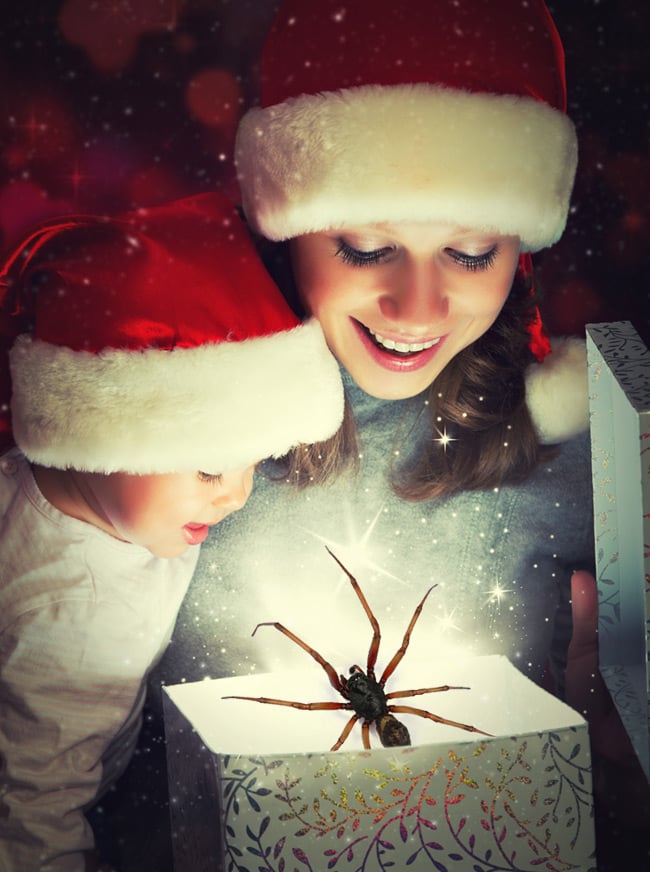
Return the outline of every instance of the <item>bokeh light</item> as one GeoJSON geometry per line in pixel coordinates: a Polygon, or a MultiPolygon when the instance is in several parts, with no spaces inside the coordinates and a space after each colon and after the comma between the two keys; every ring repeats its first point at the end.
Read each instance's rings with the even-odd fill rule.
{"type": "Polygon", "coordinates": [[[87,0],[65,0],[61,7],[58,21],[63,35],[71,44],[81,47],[87,54],[97,69],[106,72],[115,72],[125,68],[134,57],[140,36],[149,32],[174,28],[176,21],[176,8],[179,0],[106,0],[92,3],[87,0]]]}
{"type": "Polygon", "coordinates": [[[228,70],[217,68],[211,68],[197,73],[188,84],[187,93],[187,104],[192,115],[200,121],[210,127],[224,127],[234,130],[240,117],[242,98],[240,86],[232,74],[228,70]]]}

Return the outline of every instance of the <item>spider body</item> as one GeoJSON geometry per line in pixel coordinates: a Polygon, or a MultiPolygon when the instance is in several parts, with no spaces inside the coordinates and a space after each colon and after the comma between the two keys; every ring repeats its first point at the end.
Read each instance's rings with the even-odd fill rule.
{"type": "Polygon", "coordinates": [[[382,685],[375,678],[368,676],[358,665],[350,668],[350,677],[342,683],[353,711],[366,722],[374,723],[381,743],[385,746],[405,746],[411,744],[410,736],[407,728],[396,719],[388,710],[388,699],[382,685]]]}
{"type": "Polygon", "coordinates": [[[385,684],[401,661],[408,648],[412,631],[419,617],[425,602],[433,588],[429,588],[416,608],[405,633],[402,643],[377,680],[375,669],[381,636],[380,627],[357,581],[330,549],[325,548],[347,576],[370,622],[373,631],[365,671],[358,664],[350,667],[348,678],[336,672],[333,666],[318,652],[281,624],[277,622],[266,622],[258,624],[253,631],[253,636],[261,626],[273,626],[309,654],[325,671],[331,685],[345,701],[341,702],[316,702],[310,703],[262,697],[229,696],[224,698],[240,699],[266,704],[288,706],[303,710],[350,710],[352,714],[331,750],[338,750],[346,740],[355,724],[361,720],[363,748],[370,749],[370,726],[374,725],[382,745],[389,747],[411,745],[408,729],[395,717],[395,713],[406,713],[487,736],[491,735],[473,726],[450,720],[416,707],[392,704],[392,700],[425,694],[466,688],[447,685],[386,693],[385,684]]]}
{"type": "Polygon", "coordinates": [[[351,667],[350,676],[346,681],[347,696],[355,713],[367,720],[374,721],[387,712],[388,703],[382,686],[373,678],[367,675],[358,667],[351,667]]]}

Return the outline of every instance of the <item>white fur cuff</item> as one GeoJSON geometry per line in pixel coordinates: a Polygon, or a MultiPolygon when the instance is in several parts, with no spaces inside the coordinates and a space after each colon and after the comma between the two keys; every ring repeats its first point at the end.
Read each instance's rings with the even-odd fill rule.
{"type": "Polygon", "coordinates": [[[526,376],[526,395],[528,408],[541,441],[547,444],[564,441],[587,429],[589,422],[589,411],[586,345],[584,341],[574,338],[552,339],[552,351],[542,364],[533,364],[528,368],[526,376]]]}
{"type": "Polygon", "coordinates": [[[325,440],[337,431],[343,415],[343,390],[338,365],[326,346],[319,323],[314,320],[289,331],[238,342],[226,342],[170,350],[149,349],[139,352],[112,349],[98,354],[73,350],[23,336],[18,337],[10,356],[12,375],[12,425],[16,444],[31,461],[47,466],[108,473],[118,471],[145,474],[199,470],[215,474],[251,464],[269,456],[280,456],[298,444],[325,440]]]}
{"type": "Polygon", "coordinates": [[[521,238],[523,250],[536,251],[557,241],[565,226],[577,159],[577,145],[573,123],[561,112],[532,98],[475,93],[422,84],[385,87],[371,85],[290,99],[280,105],[249,110],[240,123],[236,145],[236,158],[246,215],[256,230],[272,240],[281,240],[312,232],[381,221],[440,221],[521,238]]]}

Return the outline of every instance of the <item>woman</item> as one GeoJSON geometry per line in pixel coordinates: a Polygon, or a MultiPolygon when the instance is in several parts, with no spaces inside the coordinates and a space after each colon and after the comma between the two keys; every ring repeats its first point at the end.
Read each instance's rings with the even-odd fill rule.
{"type": "MultiPolygon", "coordinates": [[[[562,47],[544,3],[451,2],[323,4],[287,0],[267,39],[262,60],[262,105],[245,115],[238,134],[237,159],[246,217],[261,236],[289,244],[298,304],[320,320],[328,342],[343,368],[347,386],[348,424],[345,439],[294,455],[286,467],[267,466],[268,475],[307,485],[301,493],[268,480],[262,484],[233,535],[224,527],[215,538],[219,561],[206,548],[167,665],[166,680],[236,673],[294,655],[282,638],[246,638],[258,621],[276,619],[297,629],[315,647],[331,645],[333,621],[342,662],[359,660],[358,616],[344,589],[332,600],[333,569],[321,542],[347,556],[390,632],[398,633],[419,592],[434,582],[429,626],[445,650],[504,653],[537,682],[553,659],[562,664],[569,635],[568,604],[572,569],[592,564],[592,530],[586,384],[583,344],[563,341],[548,355],[532,291],[530,253],[553,243],[564,230],[576,161],[575,129],[564,113],[566,101],[562,47]]],[[[281,263],[282,245],[271,259],[281,263]]]]}

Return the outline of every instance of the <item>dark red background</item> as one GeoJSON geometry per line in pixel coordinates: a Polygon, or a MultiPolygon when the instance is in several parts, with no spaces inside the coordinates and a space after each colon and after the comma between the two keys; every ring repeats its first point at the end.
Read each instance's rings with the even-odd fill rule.
{"type": "MultiPolygon", "coordinates": [[[[27,225],[49,215],[72,211],[113,211],[219,187],[235,191],[230,154],[237,120],[256,95],[255,59],[278,0],[53,0],[7,4],[0,26],[0,235],[8,243],[27,225]]],[[[569,224],[561,243],[537,258],[546,292],[545,318],[552,333],[580,333],[588,321],[630,319],[648,342],[650,338],[649,269],[650,234],[649,73],[650,20],[644,0],[575,0],[550,4],[566,45],[570,112],[579,129],[580,161],[569,224]]]]}

